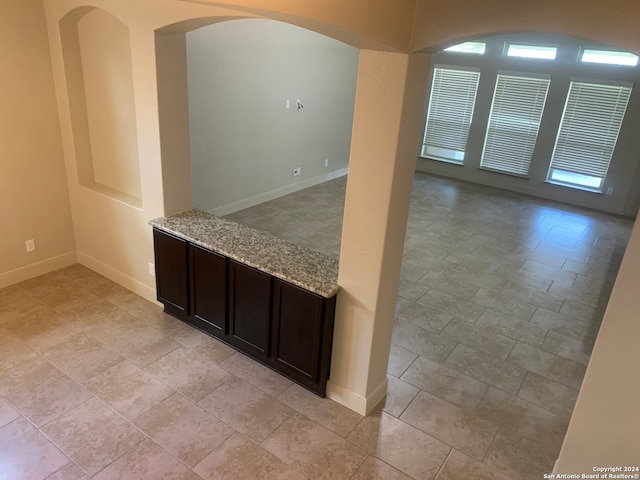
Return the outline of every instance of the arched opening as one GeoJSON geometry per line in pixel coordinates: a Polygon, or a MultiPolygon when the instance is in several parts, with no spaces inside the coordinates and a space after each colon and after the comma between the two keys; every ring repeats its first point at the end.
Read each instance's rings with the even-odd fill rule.
{"type": "MultiPolygon", "coordinates": [[[[359,50],[319,34],[272,20],[247,19],[220,22],[183,33],[174,33],[175,28],[156,32],[156,43],[165,205],[169,213],[194,207],[219,215],[226,215],[345,175],[348,164],[359,50]]],[[[267,217],[259,226],[283,235],[288,232],[292,239],[313,241],[311,218],[278,218],[282,221],[275,226],[276,214],[270,221],[267,217]]],[[[333,244],[334,252],[339,245],[339,241],[333,244]]],[[[316,237],[314,245],[321,246],[316,237]]]]}

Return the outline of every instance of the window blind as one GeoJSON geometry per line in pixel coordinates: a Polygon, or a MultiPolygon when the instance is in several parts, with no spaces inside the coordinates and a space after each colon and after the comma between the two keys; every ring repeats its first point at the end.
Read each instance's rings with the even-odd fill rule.
{"type": "Polygon", "coordinates": [[[434,71],[424,138],[422,155],[426,155],[429,147],[437,151],[465,152],[470,125],[472,120],[480,74],[479,70],[436,67],[434,71]]]}
{"type": "Polygon", "coordinates": [[[550,76],[533,76],[517,74],[498,73],[481,162],[481,167],[506,173],[527,176],[536,141],[550,83],[550,76]]]}
{"type": "Polygon", "coordinates": [[[605,179],[632,91],[633,84],[627,83],[614,85],[572,81],[567,98],[551,161],[548,180],[550,179],[553,169],[605,179]]]}

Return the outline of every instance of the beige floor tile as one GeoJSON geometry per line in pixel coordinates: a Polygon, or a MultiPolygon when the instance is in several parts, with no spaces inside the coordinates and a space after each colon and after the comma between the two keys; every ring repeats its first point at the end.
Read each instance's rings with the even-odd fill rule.
{"type": "Polygon", "coordinates": [[[392,343],[408,350],[435,361],[444,361],[455,348],[456,343],[436,333],[431,332],[399,319],[397,319],[394,324],[392,338],[392,343]]]}
{"type": "Polygon", "coordinates": [[[96,296],[87,290],[79,288],[71,284],[60,283],[45,284],[31,289],[29,293],[57,311],[62,312],[68,309],[72,309],[89,301],[95,300],[96,296]]]}
{"type": "Polygon", "coordinates": [[[459,343],[443,364],[444,365],[487,384],[492,385],[500,389],[510,393],[516,394],[521,386],[527,372],[525,370],[491,355],[476,350],[459,343]]]}
{"type": "Polygon", "coordinates": [[[164,335],[152,328],[148,327],[138,329],[130,330],[126,333],[122,332],[104,339],[106,344],[140,367],[145,367],[170,352],[181,346],[179,343],[164,335]]]}
{"type": "Polygon", "coordinates": [[[61,315],[50,309],[42,309],[32,313],[21,317],[5,327],[37,351],[41,353],[46,350],[59,344],[65,342],[71,337],[81,332],[81,326],[74,322],[70,322],[61,315]]]}
{"type": "Polygon", "coordinates": [[[86,387],[115,410],[130,421],[142,414],[173,394],[174,390],[147,372],[127,360],[123,361],[109,368],[85,383],[86,387]]]}
{"type": "Polygon", "coordinates": [[[353,429],[362,418],[362,416],[328,398],[322,398],[298,385],[294,384],[277,397],[278,400],[287,405],[296,411],[315,421],[324,427],[343,437],[344,437],[353,429]]]}
{"type": "Polygon", "coordinates": [[[474,273],[466,272],[462,267],[457,266],[452,275],[478,287],[481,288],[498,292],[505,286],[508,281],[506,275],[499,274],[494,272],[492,273],[474,273]]]}
{"type": "Polygon", "coordinates": [[[264,442],[261,446],[310,479],[325,480],[335,480],[350,479],[364,461],[367,456],[365,452],[304,416],[296,412],[264,442]]]}
{"type": "Polygon", "coordinates": [[[402,298],[398,298],[396,309],[396,317],[414,325],[422,328],[431,332],[439,333],[453,319],[452,315],[438,311],[427,306],[411,301],[402,298]]]}
{"type": "Polygon", "coordinates": [[[436,397],[426,392],[420,392],[400,418],[403,421],[481,461],[489,448],[494,437],[498,430],[498,425],[484,419],[470,410],[464,409],[436,397]]]}
{"type": "Polygon", "coordinates": [[[231,357],[236,354],[236,350],[214,338],[199,331],[197,336],[186,337],[186,335],[182,337],[181,342],[199,354],[215,363],[220,364],[231,357]]]}
{"type": "Polygon", "coordinates": [[[223,368],[252,385],[258,388],[271,396],[276,397],[292,385],[292,382],[285,377],[274,371],[252,360],[248,357],[238,352],[236,352],[219,365],[223,368]]]}
{"type": "Polygon", "coordinates": [[[152,441],[146,439],[92,478],[96,480],[131,480],[148,479],[177,480],[200,480],[198,476],[152,441]]]}
{"type": "Polygon", "coordinates": [[[501,335],[520,342],[523,342],[538,346],[542,344],[546,334],[545,330],[527,321],[520,320],[511,316],[500,313],[491,309],[487,309],[474,325],[486,331],[501,335]]]}
{"type": "Polygon", "coordinates": [[[92,293],[105,300],[126,311],[133,309],[135,307],[145,306],[150,303],[140,296],[125,288],[113,282],[110,282],[97,285],[91,288],[92,293]]]}
{"type": "Polygon", "coordinates": [[[259,443],[266,439],[270,434],[292,415],[292,409],[255,387],[236,377],[232,377],[228,381],[217,388],[197,403],[200,406],[254,441],[259,443]]]}
{"type": "Polygon", "coordinates": [[[543,376],[547,378],[577,389],[580,387],[586,368],[585,366],[579,363],[553,354],[527,344],[518,343],[508,357],[508,361],[520,367],[543,376]]]}
{"type": "Polygon", "coordinates": [[[455,292],[455,296],[462,299],[469,300],[478,292],[479,288],[473,284],[461,281],[453,277],[447,273],[435,271],[429,271],[421,277],[417,282],[428,286],[441,292],[450,293],[455,292]]]}
{"type": "Polygon", "coordinates": [[[561,334],[555,331],[549,331],[541,347],[544,350],[548,351],[557,355],[577,362],[586,366],[589,361],[592,348],[591,344],[574,339],[561,334]]]}
{"type": "Polygon", "coordinates": [[[518,300],[511,295],[493,292],[493,291],[481,289],[472,299],[472,301],[487,308],[511,317],[528,322],[532,317],[536,310],[536,306],[518,300]]]}
{"type": "MultiPolygon", "coordinates": [[[[0,337],[0,379],[7,374],[15,374],[16,369],[22,370],[26,363],[31,360],[38,358],[38,354],[21,340],[7,332],[0,337]]],[[[0,394],[2,390],[2,384],[0,384],[0,394]]]]}
{"type": "Polygon", "coordinates": [[[478,404],[488,385],[423,357],[419,357],[402,376],[402,380],[454,404],[468,408],[473,408],[478,404]]]}
{"type": "Polygon", "coordinates": [[[454,318],[444,329],[441,334],[444,337],[482,352],[490,354],[497,357],[506,358],[512,349],[516,342],[515,340],[487,330],[476,325],[454,318]]]}
{"type": "Polygon", "coordinates": [[[411,480],[411,478],[394,468],[373,456],[369,456],[358,470],[351,480],[411,480]]]}
{"type": "Polygon", "coordinates": [[[109,368],[125,360],[121,355],[100,342],[94,338],[83,333],[80,333],[70,337],[65,341],[46,350],[43,353],[46,358],[72,378],[83,384],[91,378],[109,368]]]}
{"type": "Polygon", "coordinates": [[[518,284],[510,282],[505,286],[501,292],[502,295],[507,295],[526,303],[552,311],[558,312],[562,306],[565,297],[558,297],[548,293],[544,292],[518,284]]]}
{"type": "Polygon", "coordinates": [[[383,411],[397,418],[401,415],[418,393],[419,389],[401,380],[390,375],[388,375],[388,389],[386,397],[383,404],[383,411]]]}
{"type": "Polygon", "coordinates": [[[569,418],[573,410],[578,394],[578,390],[571,388],[530,372],[529,372],[518,394],[519,397],[564,417],[569,418]]]}
{"type": "Polygon", "coordinates": [[[0,396],[0,427],[1,427],[20,417],[20,413],[6,400],[0,396]]]}
{"type": "Polygon", "coordinates": [[[43,433],[59,446],[72,460],[91,476],[94,475],[130,449],[144,440],[144,435],[134,428],[126,421],[97,399],[93,398],[68,412],[42,428],[43,433]]]}
{"type": "Polygon", "coordinates": [[[42,426],[90,398],[91,394],[81,386],[41,357],[37,357],[29,360],[5,376],[0,387],[4,396],[8,400],[37,427],[42,426]]]}
{"type": "Polygon", "coordinates": [[[215,417],[179,394],[174,394],[135,420],[133,423],[157,443],[188,466],[194,467],[233,433],[233,429],[223,423],[215,417]]]}
{"type": "Polygon", "coordinates": [[[426,294],[419,299],[418,303],[429,306],[435,309],[472,322],[479,318],[486,308],[474,302],[458,299],[450,294],[440,292],[436,290],[429,290],[426,294]]]}
{"type": "Polygon", "coordinates": [[[17,319],[24,315],[31,314],[46,308],[45,304],[20,288],[14,286],[11,286],[0,289],[0,326],[4,325],[17,319]]]}
{"type": "MultiPolygon", "coordinates": [[[[418,284],[414,280],[410,280],[401,276],[399,285],[398,290],[398,296],[404,299],[414,302],[424,295],[429,289],[427,286],[418,284]]],[[[2,312],[0,312],[0,321],[2,317],[2,312]]]]}
{"type": "Polygon", "coordinates": [[[195,472],[205,480],[234,480],[241,479],[264,480],[304,480],[304,477],[268,451],[239,434],[235,433],[194,468],[195,472]]]}
{"type": "Polygon", "coordinates": [[[383,412],[378,411],[364,418],[349,436],[348,440],[363,449],[406,474],[416,479],[429,479],[433,478],[447,457],[451,449],[449,446],[419,430],[383,412]]]}
{"type": "Polygon", "coordinates": [[[388,366],[388,373],[396,377],[400,377],[418,356],[417,354],[392,343],[390,347],[390,350],[388,366]]]}
{"type": "Polygon", "coordinates": [[[147,366],[145,369],[187,397],[196,402],[232,377],[230,373],[209,360],[187,348],[180,347],[147,366]]]}
{"type": "Polygon", "coordinates": [[[69,463],[64,467],[57,471],[56,473],[49,477],[47,477],[47,480],[88,480],[91,478],[85,474],[78,466],[73,463],[69,463]]]}
{"type": "Polygon", "coordinates": [[[463,453],[454,449],[446,461],[443,467],[436,478],[436,480],[460,480],[464,479],[475,480],[511,480],[496,470],[469,457],[463,453]]]}
{"type": "Polygon", "coordinates": [[[1,464],[0,477],[9,480],[40,480],[46,478],[69,462],[68,458],[52,443],[26,420],[21,417],[0,428],[0,450],[1,464]]]}

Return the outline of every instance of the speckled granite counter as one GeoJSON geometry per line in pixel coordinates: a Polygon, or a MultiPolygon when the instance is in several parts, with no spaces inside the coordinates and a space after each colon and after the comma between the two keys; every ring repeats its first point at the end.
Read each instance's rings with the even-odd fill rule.
{"type": "Polygon", "coordinates": [[[168,217],[157,218],[149,222],[154,227],[274,276],[324,297],[329,298],[337,293],[338,263],[337,259],[291,243],[271,235],[203,211],[194,209],[168,217]]]}

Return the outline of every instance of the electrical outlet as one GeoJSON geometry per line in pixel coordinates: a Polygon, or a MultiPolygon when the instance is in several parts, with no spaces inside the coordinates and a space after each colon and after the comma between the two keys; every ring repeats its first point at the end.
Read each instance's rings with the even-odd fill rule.
{"type": "Polygon", "coordinates": [[[327,167],[329,166],[329,159],[325,159],[324,162],[324,166],[327,167]]]}
{"type": "Polygon", "coordinates": [[[299,176],[301,173],[301,167],[297,167],[293,169],[293,175],[295,176],[299,176]]]}
{"type": "Polygon", "coordinates": [[[149,264],[148,262],[148,269],[149,275],[154,276],[155,276],[155,264],[150,262],[149,264]]]}
{"type": "Polygon", "coordinates": [[[609,196],[613,194],[614,188],[612,187],[608,187],[606,190],[606,195],[610,195],[609,196]]]}
{"type": "Polygon", "coordinates": [[[28,252],[32,252],[36,250],[35,241],[34,239],[30,239],[25,241],[26,251],[28,252]]]}

